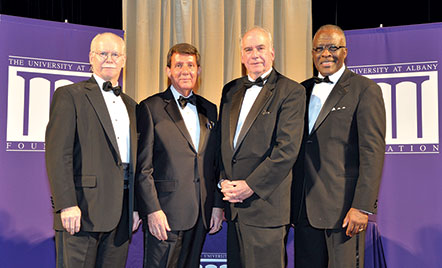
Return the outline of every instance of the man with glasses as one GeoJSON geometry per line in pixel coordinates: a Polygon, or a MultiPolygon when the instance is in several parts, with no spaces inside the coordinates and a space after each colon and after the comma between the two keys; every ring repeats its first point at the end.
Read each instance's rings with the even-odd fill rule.
{"type": "Polygon", "coordinates": [[[295,165],[292,210],[292,219],[295,224],[295,268],[335,267],[364,267],[364,237],[368,222],[368,214],[375,213],[377,206],[377,197],[382,173],[385,145],[385,109],[381,89],[376,83],[347,69],[344,64],[347,54],[345,34],[337,25],[324,25],[314,35],[312,53],[314,64],[320,75],[303,82],[307,92],[307,103],[305,131],[300,155],[295,165]]]}
{"type": "Polygon", "coordinates": [[[133,186],[137,146],[136,117],[136,102],[122,92],[118,82],[119,75],[126,62],[125,43],[120,37],[112,33],[97,34],[91,43],[89,58],[93,73],[89,80],[59,88],[55,91],[51,105],[49,122],[46,131],[46,164],[52,195],[57,256],[57,267],[124,267],[127,259],[128,245],[132,232],[139,225],[138,214],[133,212],[133,186]]]}

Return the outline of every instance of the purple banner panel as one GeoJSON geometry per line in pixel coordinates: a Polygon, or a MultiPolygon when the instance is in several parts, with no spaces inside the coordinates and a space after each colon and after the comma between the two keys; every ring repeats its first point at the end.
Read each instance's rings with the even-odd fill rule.
{"type": "Polygon", "coordinates": [[[442,40],[442,23],[348,31],[346,33],[349,53],[347,65],[356,73],[366,76],[378,83],[382,89],[387,113],[386,157],[379,198],[379,206],[377,220],[387,267],[441,267],[442,261],[442,192],[442,158],[440,150],[442,88],[441,84],[442,40]]]}
{"type": "Polygon", "coordinates": [[[201,258],[200,268],[227,268],[227,252],[226,254],[227,246],[227,225],[224,221],[222,230],[216,234],[212,235],[207,235],[201,258]]]}
{"type": "Polygon", "coordinates": [[[0,246],[0,267],[55,267],[55,253],[52,224],[52,211],[50,199],[50,191],[44,163],[44,135],[49,116],[49,108],[52,95],[57,87],[87,79],[91,76],[88,56],[91,39],[99,32],[111,31],[122,36],[123,31],[22,18],[0,15],[0,108],[0,246]]]}

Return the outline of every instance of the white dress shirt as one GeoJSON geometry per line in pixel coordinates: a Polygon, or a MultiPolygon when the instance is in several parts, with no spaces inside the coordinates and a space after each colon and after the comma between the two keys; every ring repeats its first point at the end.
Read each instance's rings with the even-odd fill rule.
{"type": "MultiPolygon", "coordinates": [[[[313,90],[310,98],[309,105],[309,112],[308,116],[309,120],[309,132],[310,134],[320,112],[322,107],[327,99],[332,90],[342,75],[345,69],[345,65],[343,65],[340,70],[329,77],[329,78],[332,83],[328,83],[324,82],[313,85],[313,90]]],[[[324,76],[319,73],[318,78],[324,78],[324,76]]]]}
{"type": "Polygon", "coordinates": [[[93,75],[100,88],[102,94],[104,98],[111,120],[116,138],[121,159],[123,163],[130,163],[130,122],[126,106],[122,100],[121,95],[117,96],[111,91],[103,91],[103,83],[107,81],[95,75],[93,75]]]}
{"type": "MultiPolygon", "coordinates": [[[[178,101],[179,97],[182,96],[172,85],[170,87],[174,98],[177,105],[185,123],[187,129],[191,137],[195,150],[198,152],[200,133],[200,127],[198,114],[196,106],[190,103],[186,103],[188,104],[183,108],[182,109],[178,101]]],[[[190,97],[192,94],[193,96],[193,91],[188,96],[186,97],[190,97]]]]}
{"type": "MultiPolygon", "coordinates": [[[[245,120],[262,88],[262,87],[255,85],[253,85],[253,86],[247,89],[244,96],[239,116],[236,130],[233,143],[234,148],[236,148],[237,142],[238,137],[240,133],[245,120]]],[[[270,68],[267,72],[261,75],[261,78],[264,78],[269,75],[272,70],[272,68],[270,68]]],[[[252,77],[248,76],[249,81],[255,82],[254,81],[256,80],[254,80],[250,78],[252,77]]]]}

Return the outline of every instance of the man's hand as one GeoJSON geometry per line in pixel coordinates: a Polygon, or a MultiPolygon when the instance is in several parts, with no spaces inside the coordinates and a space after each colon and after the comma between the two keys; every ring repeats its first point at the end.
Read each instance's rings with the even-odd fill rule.
{"type": "Polygon", "coordinates": [[[133,223],[132,232],[135,232],[138,228],[142,221],[139,216],[139,213],[136,211],[134,211],[133,214],[133,223]]]}
{"type": "Polygon", "coordinates": [[[81,211],[78,206],[72,206],[74,207],[70,207],[62,209],[60,214],[63,227],[72,235],[80,231],[81,223],[81,211]]]}
{"type": "Polygon", "coordinates": [[[365,230],[366,230],[368,223],[368,215],[355,208],[350,208],[345,218],[344,217],[342,228],[346,228],[347,226],[346,235],[352,237],[357,234],[365,230]]]}
{"type": "Polygon", "coordinates": [[[212,210],[212,214],[210,222],[210,227],[209,234],[213,234],[221,230],[222,228],[223,213],[223,209],[221,208],[215,208],[215,206],[212,210]]]}
{"type": "Polygon", "coordinates": [[[167,235],[167,231],[171,231],[165,213],[161,210],[148,214],[148,225],[150,233],[154,236],[159,240],[167,240],[168,236],[167,235]]]}
{"type": "Polygon", "coordinates": [[[253,194],[254,192],[248,185],[245,180],[235,180],[237,181],[224,180],[221,184],[221,192],[222,192],[224,196],[223,200],[228,201],[231,203],[240,203],[242,202],[253,194]]]}

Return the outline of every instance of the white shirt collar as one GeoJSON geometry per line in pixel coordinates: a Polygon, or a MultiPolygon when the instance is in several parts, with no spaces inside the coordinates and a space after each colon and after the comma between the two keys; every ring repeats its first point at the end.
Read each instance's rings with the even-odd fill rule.
{"type": "Polygon", "coordinates": [[[189,96],[186,97],[184,96],[175,89],[173,85],[171,85],[170,88],[176,103],[179,105],[177,106],[181,108],[178,102],[179,97],[182,96],[186,98],[187,98],[193,95],[193,89],[190,93],[189,96]]]}

